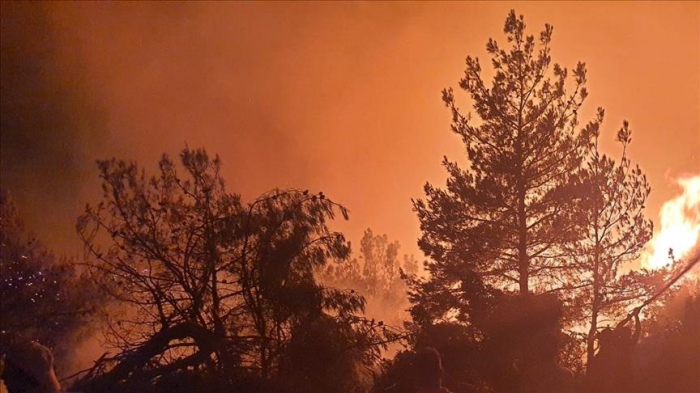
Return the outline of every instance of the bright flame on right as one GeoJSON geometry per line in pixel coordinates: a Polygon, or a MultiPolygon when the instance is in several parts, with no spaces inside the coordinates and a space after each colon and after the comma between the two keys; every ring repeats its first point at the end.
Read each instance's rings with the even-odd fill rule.
{"type": "Polygon", "coordinates": [[[642,266],[654,269],[663,267],[670,262],[668,253],[671,248],[675,258],[680,259],[695,246],[700,237],[700,176],[695,176],[688,178],[678,178],[678,184],[683,188],[683,193],[675,198],[664,203],[659,213],[660,229],[650,242],[650,250],[642,256],[642,266]]]}

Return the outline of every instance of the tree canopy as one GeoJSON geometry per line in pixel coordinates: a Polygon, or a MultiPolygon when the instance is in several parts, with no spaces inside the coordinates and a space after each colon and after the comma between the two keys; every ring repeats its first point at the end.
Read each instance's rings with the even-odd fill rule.
{"type": "Polygon", "coordinates": [[[422,235],[418,246],[435,261],[429,266],[432,276],[440,276],[448,287],[462,282],[464,269],[477,273],[489,283],[503,289],[517,289],[523,294],[531,293],[532,287],[541,288],[557,285],[551,278],[561,274],[562,257],[559,246],[570,240],[574,226],[569,218],[571,199],[567,186],[570,176],[581,164],[591,145],[591,126],[579,127],[578,111],[587,96],[585,64],[579,62],[569,77],[569,71],[551,60],[550,49],[553,27],[547,24],[536,42],[534,35],[526,35],[524,18],[511,11],[504,26],[508,47],[504,48],[491,38],[486,46],[494,72],[490,88],[484,80],[479,58],[467,57],[467,68],[459,86],[471,96],[478,123],[459,110],[455,93],[451,88],[443,91],[443,100],[452,113],[452,130],[461,137],[466,149],[469,167],[464,169],[457,163],[444,158],[443,163],[448,173],[447,189],[438,188],[428,183],[425,187],[426,200],[414,200],[414,208],[421,223],[422,235]],[[573,86],[566,87],[570,78],[573,86]]]}
{"type": "Polygon", "coordinates": [[[102,376],[88,381],[93,388],[132,389],[138,381],[151,385],[156,378],[193,368],[226,381],[251,379],[270,384],[291,366],[303,367],[304,363],[285,361],[306,332],[304,327],[324,325],[346,341],[335,342],[328,356],[358,360],[347,363],[353,367],[370,367],[382,346],[392,339],[390,330],[358,316],[364,307],[364,299],[355,293],[324,287],[315,281],[313,272],[332,258],[345,259],[351,251],[342,234],[328,229],[327,222],[339,213],[347,219],[347,210],[320,193],[292,189],[271,191],[245,204],[239,195],[226,192],[219,157],[211,158],[205,151],[185,148],[180,156],[183,172],[167,155],[161,159],[157,176],[148,177],[135,164],[113,159],[98,162],[105,196],[96,207],[88,206],[77,227],[85,244],[91,270],[106,293],[130,307],[110,323],[108,338],[122,352],[105,364],[102,376]]]}
{"type": "Polygon", "coordinates": [[[74,261],[68,258],[57,256],[45,247],[40,240],[27,233],[12,200],[6,191],[0,189],[0,309],[1,353],[14,339],[35,340],[52,349],[56,355],[59,365],[65,365],[75,355],[71,349],[78,337],[101,303],[101,299],[88,277],[81,275],[74,261]]]}

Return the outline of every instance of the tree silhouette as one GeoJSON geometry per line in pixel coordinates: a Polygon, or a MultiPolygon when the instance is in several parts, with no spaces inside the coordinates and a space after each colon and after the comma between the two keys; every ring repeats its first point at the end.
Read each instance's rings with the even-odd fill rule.
{"type": "Polygon", "coordinates": [[[363,273],[367,282],[367,293],[373,295],[378,292],[389,291],[399,277],[399,268],[397,258],[400,245],[397,241],[390,242],[386,234],[382,235],[375,235],[369,227],[365,232],[360,242],[360,248],[361,254],[364,260],[363,273]]]}
{"type": "Polygon", "coordinates": [[[407,295],[407,283],[403,278],[401,272],[413,274],[418,273],[418,265],[413,255],[404,254],[403,262],[398,259],[400,247],[399,241],[390,241],[386,234],[378,235],[368,227],[360,239],[359,257],[332,261],[319,272],[320,279],[332,287],[349,289],[357,292],[365,298],[366,302],[365,315],[369,318],[374,318],[392,326],[401,326],[407,317],[405,312],[409,306],[407,295]]]}
{"type": "Polygon", "coordinates": [[[194,368],[223,381],[250,378],[269,382],[279,376],[280,364],[300,327],[323,323],[354,332],[341,337],[363,340],[344,343],[343,348],[352,348],[366,355],[362,360],[373,361],[391,334],[385,327],[372,324],[356,315],[364,306],[364,299],[356,294],[324,287],[315,282],[313,273],[331,258],[342,259],[348,256],[349,246],[342,234],[328,230],[327,223],[338,211],[347,219],[347,210],[320,193],[297,190],[274,190],[246,204],[242,202],[240,196],[226,192],[219,157],[211,159],[205,151],[185,148],[180,156],[185,175],[179,173],[174,162],[166,156],[161,159],[159,175],[149,178],[134,164],[112,159],[99,162],[105,199],[96,207],[88,207],[78,223],[79,233],[85,244],[91,270],[105,291],[128,307],[123,315],[116,315],[110,323],[109,340],[121,351],[84,383],[91,389],[142,389],[169,375],[194,368]]]}
{"type": "Polygon", "coordinates": [[[75,336],[92,316],[100,299],[90,281],[78,272],[72,260],[57,257],[35,238],[28,235],[14,205],[7,192],[0,190],[0,316],[0,329],[2,336],[0,352],[4,353],[5,347],[15,335],[27,340],[35,340],[53,349],[58,367],[66,366],[72,352],[70,347],[75,336]]]}
{"type": "Polygon", "coordinates": [[[640,251],[651,236],[652,226],[642,213],[650,188],[642,171],[628,160],[627,151],[632,136],[626,121],[616,136],[623,149],[619,163],[598,151],[603,109],[587,125],[580,126],[577,114],[587,95],[585,65],[579,62],[569,83],[567,70],[552,62],[549,49],[553,28],[546,24],[537,45],[534,37],[525,35],[524,18],[510,11],[504,28],[510,48],[502,49],[492,38],[487,45],[495,75],[487,88],[478,59],[467,57],[467,70],[459,85],[471,96],[478,121],[460,112],[453,89],[443,90],[443,99],[453,115],[452,130],[460,136],[467,150],[468,169],[446,158],[442,161],[449,174],[445,190],[426,183],[426,199],[413,200],[422,231],[419,246],[432,260],[427,263],[428,279],[410,276],[411,312],[417,336],[441,326],[464,326],[460,333],[481,358],[499,363],[476,378],[497,390],[513,391],[528,372],[510,368],[510,360],[523,360],[540,366],[554,367],[554,360],[572,370],[582,370],[581,344],[585,341],[589,359],[595,354],[595,338],[601,318],[629,320],[626,315],[633,304],[655,293],[676,267],[652,273],[644,271],[622,274],[624,264],[638,258],[640,251]],[[540,294],[564,301],[555,323],[527,331],[529,325],[537,326],[536,307],[540,294]],[[556,337],[558,360],[536,347],[541,338],[553,351],[556,337]],[[503,325],[492,323],[499,310],[505,315],[521,316],[516,324],[502,317],[503,325]],[[588,334],[579,334],[583,328],[589,329],[588,334]]]}
{"type": "Polygon", "coordinates": [[[587,126],[578,132],[578,111],[587,95],[585,65],[579,62],[574,70],[572,92],[567,93],[568,70],[551,61],[550,48],[553,27],[546,24],[536,45],[534,36],[526,36],[524,19],[511,11],[507,17],[504,30],[510,47],[504,50],[491,38],[486,46],[495,72],[491,87],[487,87],[482,76],[481,64],[477,58],[468,57],[465,75],[459,86],[470,94],[480,121],[475,123],[457,107],[455,94],[451,88],[443,91],[443,100],[452,113],[452,130],[460,136],[466,148],[470,168],[464,170],[455,162],[444,159],[443,163],[449,175],[446,189],[437,188],[428,183],[424,188],[428,200],[414,200],[414,208],[421,223],[422,235],[419,244],[422,250],[435,261],[429,267],[434,280],[439,276],[445,286],[455,286],[464,279],[464,269],[476,272],[489,283],[504,289],[517,289],[523,294],[529,294],[533,285],[540,287],[557,284],[551,278],[560,275],[563,262],[559,245],[571,240],[574,225],[569,218],[571,198],[566,186],[571,173],[578,168],[591,144],[587,126]]]}
{"type": "Polygon", "coordinates": [[[652,222],[644,217],[644,207],[651,188],[640,168],[632,165],[627,155],[627,149],[632,140],[630,127],[626,121],[617,134],[617,141],[622,145],[622,153],[619,163],[598,151],[598,142],[600,134],[599,127],[603,120],[603,110],[599,109],[597,119],[591,129],[595,139],[595,147],[586,163],[572,180],[579,193],[578,219],[581,225],[579,232],[582,237],[571,249],[572,258],[580,264],[579,280],[571,285],[581,286],[582,292],[576,295],[579,300],[587,299],[580,305],[587,315],[589,326],[587,341],[587,362],[593,360],[595,339],[600,317],[604,314],[611,318],[624,317],[628,307],[643,296],[649,296],[653,288],[643,284],[649,274],[634,272],[620,277],[620,268],[626,263],[636,260],[652,234],[652,222]]]}

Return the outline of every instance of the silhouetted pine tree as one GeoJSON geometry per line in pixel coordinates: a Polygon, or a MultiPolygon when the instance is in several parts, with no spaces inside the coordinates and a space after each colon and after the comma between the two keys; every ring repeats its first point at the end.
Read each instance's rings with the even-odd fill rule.
{"type": "Polygon", "coordinates": [[[458,109],[453,89],[443,90],[443,99],[453,116],[452,130],[462,137],[470,164],[466,169],[445,157],[443,163],[449,175],[446,190],[427,183],[425,187],[426,200],[414,200],[423,233],[418,245],[433,261],[428,264],[431,278],[418,284],[427,295],[431,288],[448,288],[453,301],[440,300],[447,308],[441,311],[458,310],[463,287],[482,281],[487,286],[529,294],[534,286],[541,288],[557,288],[565,263],[560,246],[572,240],[575,227],[571,215],[572,198],[568,188],[570,176],[581,164],[591,145],[590,127],[579,128],[577,113],[587,95],[585,65],[579,62],[573,72],[573,85],[567,90],[568,71],[550,60],[550,46],[553,28],[547,24],[536,42],[534,35],[526,36],[524,19],[511,11],[506,20],[504,31],[510,47],[504,50],[491,38],[486,46],[495,72],[491,86],[487,88],[478,58],[467,57],[467,70],[459,86],[471,95],[479,121],[475,122],[458,109]]]}
{"type": "Polygon", "coordinates": [[[604,315],[620,319],[627,313],[627,307],[644,295],[649,296],[655,287],[643,285],[650,274],[634,271],[621,277],[620,271],[623,264],[636,260],[644,246],[652,236],[653,223],[644,217],[644,207],[651,189],[644,174],[638,166],[633,166],[627,156],[627,149],[632,139],[627,121],[617,133],[617,140],[622,146],[622,154],[619,162],[598,151],[599,127],[604,115],[603,109],[599,109],[597,119],[591,131],[595,138],[595,147],[586,163],[573,179],[573,183],[579,195],[578,216],[580,240],[572,245],[571,254],[580,272],[579,279],[570,285],[579,289],[577,296],[581,303],[579,308],[590,325],[587,340],[587,358],[590,363],[594,354],[594,345],[600,317],[604,315]]]}

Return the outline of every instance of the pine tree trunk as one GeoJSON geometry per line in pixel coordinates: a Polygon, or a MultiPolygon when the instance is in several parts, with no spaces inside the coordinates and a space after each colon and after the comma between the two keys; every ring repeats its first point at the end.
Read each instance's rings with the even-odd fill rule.
{"type": "Polygon", "coordinates": [[[595,348],[594,348],[597,331],[597,323],[599,307],[599,300],[597,295],[594,296],[591,319],[590,321],[591,325],[589,331],[587,339],[587,366],[589,366],[595,354],[595,348]]]}
{"type": "Polygon", "coordinates": [[[529,258],[527,254],[527,229],[526,222],[525,199],[525,192],[524,187],[519,183],[518,190],[518,197],[519,201],[518,214],[518,251],[519,287],[521,295],[529,295],[529,258]]]}
{"type": "MultiPolygon", "coordinates": [[[[593,270],[593,297],[591,307],[591,324],[587,340],[587,365],[589,365],[595,355],[594,351],[594,347],[597,330],[597,321],[601,307],[600,287],[601,281],[601,268],[600,264],[601,258],[601,243],[598,220],[599,220],[599,211],[597,195],[593,199],[594,204],[593,219],[595,243],[594,249],[593,270]]],[[[597,183],[598,175],[598,168],[596,165],[596,192],[599,188],[597,183]]]]}

